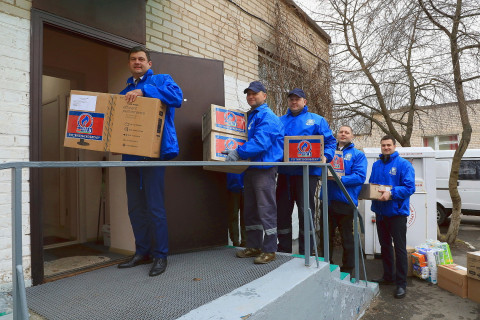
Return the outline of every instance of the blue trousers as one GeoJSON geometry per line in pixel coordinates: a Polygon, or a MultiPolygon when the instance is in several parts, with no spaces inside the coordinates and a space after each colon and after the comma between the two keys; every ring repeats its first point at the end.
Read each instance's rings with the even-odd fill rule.
{"type": "Polygon", "coordinates": [[[165,167],[125,167],[126,175],[126,186],[128,205],[128,212],[135,239],[136,254],[146,256],[150,255],[154,258],[166,258],[168,253],[168,234],[167,221],[164,200],[164,183],[165,167]]]}

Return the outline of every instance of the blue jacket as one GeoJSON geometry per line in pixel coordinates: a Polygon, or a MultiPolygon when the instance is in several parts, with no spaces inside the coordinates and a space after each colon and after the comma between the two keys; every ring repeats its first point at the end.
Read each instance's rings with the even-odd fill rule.
{"type": "MultiPolygon", "coordinates": [[[[279,119],[268,106],[266,102],[255,109],[249,112],[247,124],[248,134],[248,141],[237,149],[239,155],[241,159],[250,159],[251,162],[280,162],[283,158],[283,145],[284,129],[282,124],[279,119]]],[[[266,169],[272,166],[249,166],[252,168],[266,169]]]]}
{"type": "Polygon", "coordinates": [[[389,217],[399,215],[408,216],[410,213],[410,203],[409,198],[415,191],[415,174],[414,169],[410,162],[399,156],[398,152],[394,152],[390,157],[390,159],[385,163],[380,159],[376,161],[373,165],[369,183],[374,183],[392,186],[391,195],[393,200],[385,201],[372,200],[371,210],[381,216],[387,216],[389,217]]]}
{"type": "MultiPolygon", "coordinates": [[[[296,136],[319,135],[324,135],[324,154],[328,162],[332,162],[336,147],[336,140],[333,135],[328,123],[323,117],[317,114],[308,112],[308,106],[305,106],[301,113],[296,116],[295,117],[289,109],[286,114],[280,117],[280,119],[285,128],[285,136],[296,136]]],[[[280,166],[278,172],[282,174],[295,175],[303,175],[302,167],[292,166],[280,166]]],[[[310,175],[315,175],[320,176],[322,171],[322,167],[315,167],[311,166],[309,170],[310,175]]]]}
{"type": "Polygon", "coordinates": [[[239,174],[231,173],[227,173],[227,190],[237,193],[242,191],[244,189],[244,185],[243,181],[244,173],[239,174]]]}
{"type": "MultiPolygon", "coordinates": [[[[358,204],[358,197],[363,184],[365,182],[367,169],[367,160],[365,154],[359,150],[355,148],[353,143],[352,143],[342,150],[344,163],[345,175],[340,178],[350,196],[357,207],[358,204]]],[[[341,202],[348,203],[347,199],[335,181],[329,180],[327,181],[328,189],[328,199],[329,203],[333,200],[341,202]]]]}
{"type": "MultiPolygon", "coordinates": [[[[161,146],[160,155],[160,160],[169,160],[175,158],[179,152],[179,147],[174,123],[175,109],[180,107],[183,100],[183,94],[181,89],[174,81],[170,75],[166,74],[162,74],[154,75],[152,70],[150,68],[135,87],[133,76],[127,79],[127,87],[119,93],[124,95],[128,92],[137,89],[141,89],[143,93],[144,97],[155,98],[161,100],[164,105],[167,105],[161,146]]],[[[122,160],[127,161],[140,161],[149,160],[150,158],[141,156],[131,155],[123,155],[122,160]]]]}

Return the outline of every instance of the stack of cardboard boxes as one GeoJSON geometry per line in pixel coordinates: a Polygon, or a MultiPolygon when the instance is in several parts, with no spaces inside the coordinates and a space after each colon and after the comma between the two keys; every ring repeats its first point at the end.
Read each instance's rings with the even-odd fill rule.
{"type": "Polygon", "coordinates": [[[480,250],[475,252],[471,252],[467,253],[467,269],[468,275],[467,273],[468,279],[468,298],[475,302],[480,303],[480,250]]]}
{"type": "MultiPolygon", "coordinates": [[[[226,150],[234,150],[245,143],[248,139],[247,132],[247,114],[241,111],[212,104],[208,112],[203,115],[202,123],[203,157],[203,161],[225,161],[226,157],[222,152],[226,150]]],[[[241,173],[246,170],[247,166],[204,166],[204,170],[208,170],[233,173],[241,173]]]]}

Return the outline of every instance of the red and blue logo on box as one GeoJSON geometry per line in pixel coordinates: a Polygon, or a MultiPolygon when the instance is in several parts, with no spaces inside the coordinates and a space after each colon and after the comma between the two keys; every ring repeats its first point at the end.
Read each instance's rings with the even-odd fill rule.
{"type": "Polygon", "coordinates": [[[321,148],[322,144],[320,139],[308,139],[310,140],[305,139],[299,140],[289,140],[288,150],[290,155],[288,155],[289,161],[321,161],[321,148]]]}
{"type": "Polygon", "coordinates": [[[246,140],[238,138],[234,138],[220,135],[215,135],[215,153],[217,157],[221,157],[226,158],[226,154],[222,154],[222,151],[229,150],[234,150],[245,143],[247,141],[246,140]]]}
{"type": "Polygon", "coordinates": [[[241,133],[246,133],[245,120],[244,114],[230,110],[219,108],[215,108],[216,127],[230,130],[235,131],[241,133]]]}
{"type": "Polygon", "coordinates": [[[104,114],[100,113],[87,112],[79,111],[69,111],[68,118],[68,122],[66,138],[70,138],[101,141],[102,139],[103,132],[104,114]]]}
{"type": "Polygon", "coordinates": [[[331,164],[334,170],[334,171],[343,173],[344,171],[344,167],[343,154],[335,153],[334,157],[330,164],[331,164]]]}

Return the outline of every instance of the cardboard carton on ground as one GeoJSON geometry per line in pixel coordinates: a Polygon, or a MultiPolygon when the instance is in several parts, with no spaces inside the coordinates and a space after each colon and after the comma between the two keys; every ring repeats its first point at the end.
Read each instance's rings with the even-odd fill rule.
{"type": "Polygon", "coordinates": [[[467,277],[468,287],[468,298],[473,301],[479,303],[480,303],[480,280],[477,280],[470,277],[467,277]]]}
{"type": "Polygon", "coordinates": [[[212,104],[207,112],[202,117],[202,141],[209,135],[211,131],[228,134],[233,134],[242,137],[247,137],[247,130],[246,126],[247,120],[247,113],[232,108],[215,105],[212,104]]]}
{"type": "Polygon", "coordinates": [[[480,281],[480,251],[477,251],[473,252],[468,252],[467,255],[467,264],[468,276],[472,278],[480,281]]]}
{"type": "Polygon", "coordinates": [[[408,260],[408,268],[407,275],[408,277],[412,277],[413,275],[413,265],[411,257],[411,254],[415,252],[415,248],[410,246],[408,246],[406,247],[407,251],[407,256],[410,257],[406,260],[408,260]]]}
{"type": "MultiPolygon", "coordinates": [[[[343,153],[344,152],[336,150],[334,156],[333,160],[330,163],[332,166],[337,175],[340,176],[340,177],[345,175],[345,169],[344,164],[343,153]]],[[[328,176],[332,176],[332,175],[329,169],[328,172],[328,176]]]]}
{"type": "Polygon", "coordinates": [[[324,148],[324,137],[321,135],[317,135],[313,136],[284,136],[284,162],[323,162],[324,148]]]}
{"type": "Polygon", "coordinates": [[[72,90],[70,99],[64,143],[66,147],[106,152],[105,151],[156,158],[160,157],[160,147],[163,130],[166,107],[158,99],[139,97],[132,103],[127,103],[123,95],[72,90]]]}
{"type": "Polygon", "coordinates": [[[359,199],[370,200],[376,200],[380,198],[382,194],[380,191],[390,191],[392,187],[393,186],[386,185],[382,185],[371,183],[367,184],[363,184],[362,188],[359,195],[359,199]]]}
{"type": "Polygon", "coordinates": [[[447,265],[439,265],[437,271],[437,282],[439,287],[463,298],[467,298],[468,294],[467,269],[465,267],[454,264],[449,264],[447,265]]]}
{"type": "MultiPolygon", "coordinates": [[[[234,150],[245,143],[248,139],[245,137],[240,137],[235,135],[218,133],[213,131],[204,139],[203,144],[203,161],[225,161],[226,155],[221,153],[222,151],[229,150],[234,150]]],[[[206,170],[233,173],[241,173],[246,170],[249,166],[204,166],[203,168],[206,170]]]]}

